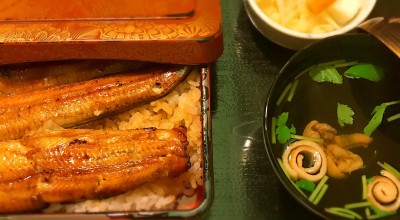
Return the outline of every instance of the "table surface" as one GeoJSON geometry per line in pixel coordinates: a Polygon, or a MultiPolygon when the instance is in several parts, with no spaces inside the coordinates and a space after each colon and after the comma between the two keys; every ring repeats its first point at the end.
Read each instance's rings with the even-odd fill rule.
{"type": "MultiPolygon", "coordinates": [[[[242,0],[221,0],[224,38],[224,53],[218,61],[212,65],[211,86],[211,101],[214,181],[214,198],[212,206],[206,214],[206,219],[304,219],[312,220],[319,219],[315,215],[295,201],[281,184],[273,170],[269,162],[262,136],[264,107],[268,91],[280,69],[294,53],[294,51],[283,48],[271,42],[262,36],[253,26],[248,18],[242,0]]],[[[379,0],[371,16],[400,16],[400,0],[379,0]]]]}

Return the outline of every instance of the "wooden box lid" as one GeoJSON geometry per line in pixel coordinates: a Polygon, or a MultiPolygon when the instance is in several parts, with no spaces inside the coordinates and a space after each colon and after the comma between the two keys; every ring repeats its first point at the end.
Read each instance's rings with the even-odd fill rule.
{"type": "Polygon", "coordinates": [[[219,58],[223,51],[221,21],[220,0],[214,0],[75,0],[63,1],[41,0],[0,0],[0,64],[54,60],[77,59],[111,59],[134,60],[168,63],[193,64],[210,63],[219,58]]]}

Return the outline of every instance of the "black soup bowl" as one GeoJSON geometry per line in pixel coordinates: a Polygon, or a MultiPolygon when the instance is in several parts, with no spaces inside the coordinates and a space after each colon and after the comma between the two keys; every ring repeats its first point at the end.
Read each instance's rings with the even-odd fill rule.
{"type": "Polygon", "coordinates": [[[400,219],[400,171],[400,59],[382,43],[374,37],[366,33],[349,33],[324,39],[298,51],[284,66],[271,87],[266,104],[264,118],[264,141],[269,158],[278,177],[284,186],[297,201],[320,217],[327,219],[400,219]]]}

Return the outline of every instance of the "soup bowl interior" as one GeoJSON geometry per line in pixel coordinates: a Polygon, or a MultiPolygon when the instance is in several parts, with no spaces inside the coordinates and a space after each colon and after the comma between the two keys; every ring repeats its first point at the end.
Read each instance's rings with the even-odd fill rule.
{"type": "MultiPolygon", "coordinates": [[[[400,93],[398,87],[400,80],[400,59],[378,40],[369,34],[363,33],[350,33],[327,38],[312,44],[297,52],[286,64],[280,72],[269,91],[264,114],[264,141],[269,158],[277,175],[285,187],[296,200],[319,216],[326,219],[339,217],[326,212],[327,207],[342,207],[347,204],[361,202],[362,186],[360,181],[363,175],[369,178],[380,174],[381,167],[377,166],[377,161],[389,163],[400,170],[400,162],[397,155],[400,155],[400,120],[396,120],[389,123],[384,121],[371,136],[373,140],[367,148],[358,148],[351,151],[360,155],[364,163],[364,167],[341,179],[330,178],[327,182],[329,187],[320,202],[316,205],[309,201],[309,194],[301,195],[292,182],[285,174],[278,161],[282,156],[285,146],[278,143],[273,143],[272,139],[276,136],[272,123],[272,119],[277,117],[283,112],[289,112],[287,124],[296,127],[296,134],[301,134],[305,126],[312,120],[327,123],[337,129],[338,134],[362,133],[371,118],[374,107],[384,102],[400,100],[400,93]],[[371,63],[384,69],[385,77],[379,82],[373,82],[363,79],[349,79],[344,77],[343,84],[339,85],[326,82],[318,83],[312,80],[307,73],[298,78],[298,84],[291,101],[284,100],[278,105],[278,100],[288,84],[293,82],[303,70],[315,65],[338,60],[354,61],[365,63],[371,63]],[[354,112],[353,119],[353,124],[342,127],[338,125],[337,108],[338,103],[345,104],[351,107],[354,112]]],[[[400,112],[400,105],[387,108],[385,115],[389,116],[400,112]]],[[[363,209],[355,210],[363,219],[367,217],[363,209]]],[[[385,219],[400,219],[400,214],[386,216],[385,219]]]]}

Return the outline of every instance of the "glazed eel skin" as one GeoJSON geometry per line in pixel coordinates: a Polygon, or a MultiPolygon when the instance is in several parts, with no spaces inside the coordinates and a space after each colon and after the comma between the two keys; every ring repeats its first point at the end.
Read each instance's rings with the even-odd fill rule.
{"type": "Polygon", "coordinates": [[[145,66],[145,62],[136,61],[110,60],[70,60],[66,61],[58,61],[30,63],[25,63],[1,66],[0,69],[0,96],[11,95],[37,90],[41,90],[60,85],[84,81],[104,76],[118,73],[130,70],[135,70],[145,66]]]}
{"type": "Polygon", "coordinates": [[[103,77],[82,82],[67,84],[59,86],[55,86],[45,90],[39,90],[17,94],[10,96],[2,97],[0,103],[0,140],[18,139],[29,133],[42,127],[45,122],[52,121],[63,128],[67,128],[90,122],[99,118],[108,116],[117,112],[121,112],[128,109],[160,98],[166,95],[185,79],[192,69],[192,66],[171,65],[165,64],[137,71],[103,77]]]}
{"type": "Polygon", "coordinates": [[[19,213],[42,209],[49,203],[58,202],[74,202],[89,199],[105,198],[128,191],[146,182],[165,177],[174,177],[186,171],[190,165],[189,158],[186,152],[187,141],[185,128],[176,128],[171,130],[149,129],[105,131],[101,130],[77,129],[68,129],[24,136],[18,140],[12,140],[0,141],[0,213],[19,213]]]}

